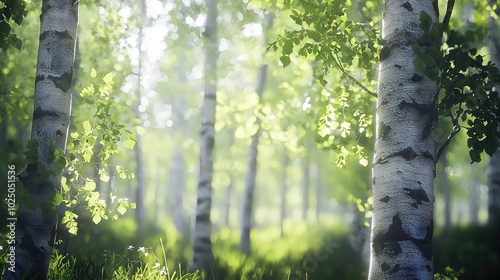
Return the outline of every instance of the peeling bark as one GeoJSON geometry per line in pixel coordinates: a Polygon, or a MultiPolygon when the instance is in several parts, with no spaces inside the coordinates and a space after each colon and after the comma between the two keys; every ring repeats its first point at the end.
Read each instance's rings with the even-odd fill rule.
{"type": "Polygon", "coordinates": [[[437,17],[431,0],[419,1],[386,0],[384,4],[383,25],[382,36],[387,42],[382,50],[379,72],[377,113],[377,135],[373,168],[373,216],[371,238],[371,255],[369,279],[433,279],[433,254],[432,245],[435,162],[436,154],[436,111],[437,85],[422,74],[417,72],[413,64],[414,55],[411,44],[418,43],[418,39],[423,33],[420,27],[420,12],[427,12],[435,22],[437,17]]]}
{"type": "Polygon", "coordinates": [[[20,178],[27,196],[31,197],[32,203],[22,200],[17,214],[15,245],[16,260],[14,269],[9,269],[9,265],[2,279],[46,279],[53,248],[58,216],[55,208],[50,206],[56,193],[60,190],[62,170],[55,170],[49,178],[40,182],[36,167],[42,165],[50,170],[54,169],[53,163],[54,155],[49,146],[54,141],[58,150],[65,153],[71,112],[71,83],[77,30],[79,1],[70,0],[44,0],[42,6],[39,47],[36,74],[33,118],[32,122],[31,139],[38,142],[37,162],[28,166],[26,177],[20,178]]]}

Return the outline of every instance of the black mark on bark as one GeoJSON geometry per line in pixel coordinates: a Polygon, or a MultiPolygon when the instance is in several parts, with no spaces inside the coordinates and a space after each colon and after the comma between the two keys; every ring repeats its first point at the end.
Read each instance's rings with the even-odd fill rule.
{"type": "Polygon", "coordinates": [[[391,51],[389,47],[383,47],[380,52],[380,61],[382,61],[388,58],[390,54],[391,51]]]}
{"type": "Polygon", "coordinates": [[[383,272],[385,272],[389,270],[390,269],[390,265],[384,262],[384,263],[381,264],[381,268],[383,272]]]}
{"type": "Polygon", "coordinates": [[[40,108],[42,107],[38,106],[39,107],[35,108],[33,115],[33,119],[37,119],[45,117],[53,117],[58,118],[59,116],[59,114],[55,112],[51,111],[47,111],[40,108]]]}
{"type": "Polygon", "coordinates": [[[392,128],[391,126],[387,125],[383,122],[381,122],[380,125],[379,130],[379,134],[382,140],[385,140],[389,134],[391,132],[392,128]]]}
{"type": "Polygon", "coordinates": [[[429,198],[426,193],[424,189],[422,188],[417,189],[403,188],[406,194],[416,201],[417,204],[422,205],[423,203],[421,202],[430,202],[429,198]]]}
{"type": "Polygon", "coordinates": [[[414,82],[421,82],[423,79],[424,78],[420,75],[416,73],[414,73],[411,79],[414,82]]]}
{"type": "Polygon", "coordinates": [[[407,147],[407,148],[399,152],[395,153],[395,156],[400,156],[404,158],[404,159],[408,161],[412,160],[417,157],[417,155],[415,151],[410,147],[407,147]]]}
{"type": "Polygon", "coordinates": [[[390,199],[390,197],[386,195],[386,196],[379,200],[382,202],[387,203],[390,199]]]}
{"type": "Polygon", "coordinates": [[[73,40],[73,38],[70,33],[66,30],[65,31],[61,31],[47,30],[48,31],[43,31],[40,35],[39,39],[42,41],[48,37],[49,36],[55,36],[60,40],[64,41],[65,40],[73,40]]]}
{"type": "Polygon", "coordinates": [[[37,74],[35,82],[41,81],[46,79],[51,80],[56,87],[62,91],[66,93],[68,92],[71,87],[72,77],[72,73],[70,72],[66,72],[61,75],[62,76],[44,75],[38,75],[37,74]]]}
{"type": "Polygon", "coordinates": [[[421,154],[417,154],[411,147],[408,147],[403,150],[393,153],[384,158],[380,158],[376,160],[375,164],[383,164],[388,162],[388,159],[395,157],[401,156],[402,157],[406,160],[409,161],[414,159],[418,156],[421,156],[428,157],[426,153],[421,154]]]}
{"type": "Polygon", "coordinates": [[[413,11],[412,5],[408,2],[405,2],[402,6],[408,10],[409,11],[413,11]]]}
{"type": "MultiPolygon", "coordinates": [[[[433,255],[433,247],[432,240],[433,226],[432,222],[426,230],[426,236],[422,239],[415,238],[407,234],[402,227],[402,222],[398,214],[393,217],[392,223],[389,227],[387,233],[380,233],[376,234],[373,240],[373,245],[374,253],[378,255],[383,253],[392,256],[398,256],[402,252],[402,248],[398,243],[402,241],[409,241],[415,244],[415,245],[427,260],[431,260],[433,255]]],[[[394,272],[400,270],[399,265],[392,270],[394,272]]]]}

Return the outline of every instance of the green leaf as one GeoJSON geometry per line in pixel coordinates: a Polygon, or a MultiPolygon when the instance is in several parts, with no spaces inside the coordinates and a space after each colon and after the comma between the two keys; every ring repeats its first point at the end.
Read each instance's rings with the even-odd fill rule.
{"type": "Polygon", "coordinates": [[[91,180],[87,181],[86,180],[84,188],[89,191],[94,191],[96,187],[96,183],[93,181],[89,181],[91,180]]]}
{"type": "Polygon", "coordinates": [[[68,231],[70,233],[74,235],[77,235],[78,227],[76,226],[71,226],[68,231]]]}
{"type": "Polygon", "coordinates": [[[91,125],[89,121],[87,120],[86,120],[83,122],[83,126],[84,132],[86,135],[90,134],[91,130],[91,125]]]}
{"type": "Polygon", "coordinates": [[[135,136],[131,135],[129,135],[129,136],[124,142],[124,146],[129,149],[132,150],[134,147],[136,143],[136,141],[135,136]]]}
{"type": "Polygon", "coordinates": [[[282,56],[281,55],[280,60],[283,65],[283,67],[287,67],[291,62],[291,61],[289,56],[282,56]]]}
{"type": "Polygon", "coordinates": [[[107,183],[108,181],[109,183],[110,177],[105,170],[106,169],[101,169],[100,172],[100,180],[107,183]]]}
{"type": "Polygon", "coordinates": [[[53,203],[54,207],[58,207],[61,203],[63,200],[63,198],[61,194],[60,193],[56,193],[54,197],[53,203]]]}
{"type": "Polygon", "coordinates": [[[103,81],[107,84],[109,85],[110,84],[113,82],[113,76],[111,72],[109,73],[103,77],[103,81]]]}
{"type": "Polygon", "coordinates": [[[359,164],[365,167],[368,165],[368,160],[366,158],[362,158],[360,159],[359,160],[359,164]]]}
{"type": "Polygon", "coordinates": [[[91,74],[89,75],[93,78],[96,78],[97,76],[97,74],[95,68],[92,68],[91,70],[91,74]]]}
{"type": "Polygon", "coordinates": [[[293,42],[290,40],[285,42],[282,48],[282,52],[284,56],[291,54],[293,51],[293,42]]]}
{"type": "Polygon", "coordinates": [[[98,224],[101,220],[102,219],[100,215],[101,214],[96,213],[92,218],[92,221],[96,224],[98,224]]]}
{"type": "Polygon", "coordinates": [[[22,46],[22,40],[21,40],[14,34],[9,34],[9,43],[14,47],[20,51],[22,46]]]}
{"type": "Polygon", "coordinates": [[[121,205],[118,205],[117,210],[121,215],[124,215],[127,209],[123,204],[119,204],[121,205]]]}
{"type": "Polygon", "coordinates": [[[61,181],[61,185],[64,192],[68,192],[70,189],[70,188],[67,184],[67,179],[66,177],[62,177],[61,181]]]}

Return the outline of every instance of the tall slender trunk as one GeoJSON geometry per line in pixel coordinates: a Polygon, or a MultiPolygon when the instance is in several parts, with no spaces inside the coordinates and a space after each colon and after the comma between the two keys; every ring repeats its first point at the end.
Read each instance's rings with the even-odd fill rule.
{"type": "Polygon", "coordinates": [[[5,119],[2,119],[0,122],[0,145],[1,147],[5,147],[5,145],[7,138],[7,123],[5,119]]]}
{"type": "Polygon", "coordinates": [[[321,208],[321,183],[322,185],[321,178],[321,174],[319,170],[319,166],[317,162],[315,162],[312,166],[311,174],[312,176],[315,180],[315,214],[316,222],[318,223],[320,218],[321,208]]]}
{"type": "MultiPolygon", "coordinates": [[[[173,205],[174,223],[178,232],[185,236],[189,229],[188,227],[188,223],[185,216],[183,199],[186,186],[186,176],[184,150],[183,149],[182,144],[186,136],[186,131],[187,123],[184,116],[185,111],[187,107],[185,98],[183,94],[179,94],[173,102],[173,111],[174,123],[173,127],[174,131],[174,145],[176,146],[172,160],[171,169],[171,178],[172,188],[175,195],[175,200],[173,205]]],[[[185,54],[182,52],[178,54],[179,62],[177,68],[177,77],[180,84],[185,85],[187,84],[187,79],[185,67],[185,54]]],[[[182,2],[181,7],[181,14],[185,17],[187,13],[187,8],[182,2]]]]}
{"type": "Polygon", "coordinates": [[[52,205],[56,193],[60,191],[62,170],[55,170],[54,163],[54,152],[51,148],[51,143],[55,141],[56,149],[64,153],[66,149],[67,137],[71,111],[71,82],[77,32],[79,1],[71,0],[44,0],[42,4],[40,34],[35,84],[34,107],[31,135],[31,139],[39,144],[36,152],[36,163],[28,164],[26,177],[20,178],[26,192],[32,199],[31,205],[26,205],[26,200],[19,201],[20,203],[16,221],[14,215],[9,222],[15,232],[15,266],[8,262],[3,279],[46,279],[54,243],[58,217],[56,209],[45,205],[52,205]],[[53,172],[49,178],[40,182],[37,170],[42,165],[53,172]]]}
{"type": "Polygon", "coordinates": [[[284,152],[282,166],[282,173],[280,189],[280,237],[284,237],[285,234],[283,224],[286,217],[286,194],[287,182],[288,178],[287,173],[289,163],[289,159],[286,149],[284,152]]]}
{"type": "MultiPolygon", "coordinates": [[[[245,183],[244,196],[241,226],[241,233],[240,248],[243,253],[250,254],[251,247],[250,234],[252,226],[252,211],[254,202],[253,202],[255,186],[257,165],[258,148],[258,144],[261,131],[260,126],[261,121],[259,117],[256,118],[256,125],[260,127],[255,134],[251,137],[251,143],[248,156],[248,169],[245,183]]],[[[263,62],[258,71],[256,92],[260,99],[262,97],[265,87],[266,82],[268,65],[263,62]]],[[[273,14],[270,13],[266,15],[266,28],[271,28],[273,21],[273,14]]],[[[268,41],[264,38],[264,45],[268,41]]]]}
{"type": "Polygon", "coordinates": [[[443,167],[444,172],[439,175],[439,180],[441,184],[444,201],[444,231],[445,235],[449,235],[451,232],[451,213],[452,209],[451,198],[451,186],[449,178],[447,172],[445,171],[448,166],[448,162],[447,160],[446,153],[443,153],[440,160],[443,167]]]}
{"type": "Polygon", "coordinates": [[[230,216],[231,202],[232,194],[234,187],[234,181],[233,176],[229,175],[229,183],[226,189],[225,209],[224,210],[224,225],[229,228],[230,226],[230,216]]]}
{"type": "Polygon", "coordinates": [[[369,279],[433,279],[433,247],[432,243],[435,163],[436,159],[437,84],[415,69],[413,62],[415,56],[411,45],[416,44],[423,33],[419,20],[421,12],[427,13],[434,23],[438,20],[432,0],[412,1],[405,2],[393,0],[386,0],[384,4],[382,37],[386,42],[381,52],[381,60],[379,68],[378,95],[376,115],[377,121],[375,152],[373,163],[373,219],[371,237],[371,255],[369,279]]]}
{"type": "MultiPolygon", "coordinates": [[[[142,148],[142,138],[140,134],[136,135],[137,140],[134,148],[136,164],[136,168],[135,175],[137,184],[135,196],[136,208],[135,212],[136,216],[137,229],[137,233],[141,235],[144,222],[145,218],[144,195],[144,162],[142,148]]],[[[137,93],[138,103],[135,112],[136,118],[141,119],[140,114],[138,110],[138,106],[140,105],[142,96],[143,95],[142,90],[141,82],[142,78],[142,54],[143,26],[145,10],[145,0],[140,0],[140,16],[141,20],[139,28],[138,43],[138,61],[137,84],[137,93]]]]}
{"type": "Polygon", "coordinates": [[[479,221],[480,199],[480,189],[479,191],[480,185],[479,170],[477,164],[474,164],[472,167],[475,172],[473,172],[471,180],[471,184],[469,192],[469,207],[470,223],[475,226],[479,225],[479,221]]]}
{"type": "Polygon", "coordinates": [[[302,160],[302,168],[303,172],[302,177],[302,219],[307,222],[307,214],[309,206],[309,198],[310,176],[310,156],[308,153],[302,160]]]}
{"type": "MultiPolygon", "coordinates": [[[[488,225],[500,225],[500,150],[497,150],[490,159],[488,163],[488,175],[487,173],[488,181],[488,225]]],[[[490,16],[488,20],[489,22],[489,30],[488,35],[490,54],[490,60],[498,67],[500,67],[500,30],[498,22],[490,16]]],[[[488,1],[490,5],[496,4],[495,0],[488,1]]],[[[500,88],[499,84],[496,88],[500,88]]]]}
{"type": "Polygon", "coordinates": [[[102,194],[102,183],[100,179],[100,174],[99,172],[102,167],[102,165],[100,159],[100,154],[102,150],[102,144],[100,143],[96,143],[96,144],[94,147],[94,154],[97,158],[97,162],[93,168],[93,174],[96,185],[95,191],[96,191],[102,194]]]}
{"type": "Polygon", "coordinates": [[[496,151],[490,159],[489,158],[487,175],[488,181],[488,224],[491,225],[500,224],[500,153],[496,151]]]}
{"type": "Polygon", "coordinates": [[[217,30],[217,0],[206,0],[207,11],[207,15],[204,33],[205,39],[205,62],[204,101],[201,113],[200,163],[200,167],[197,190],[197,195],[196,214],[194,232],[194,251],[191,271],[198,270],[207,269],[213,260],[213,256],[211,238],[211,221],[210,216],[211,212],[212,196],[213,156],[215,129],[214,130],[216,110],[217,70],[218,49],[217,30]]]}
{"type": "Polygon", "coordinates": [[[111,205],[111,196],[112,194],[116,195],[116,183],[115,172],[115,168],[111,167],[108,167],[108,174],[110,178],[108,182],[108,188],[106,194],[106,205],[111,205]]]}
{"type": "Polygon", "coordinates": [[[184,235],[187,231],[187,225],[186,221],[184,217],[184,211],[183,194],[185,187],[186,180],[185,175],[185,161],[184,154],[181,148],[177,148],[174,152],[172,160],[171,181],[173,185],[173,190],[175,198],[173,213],[174,223],[178,232],[184,235]]]}

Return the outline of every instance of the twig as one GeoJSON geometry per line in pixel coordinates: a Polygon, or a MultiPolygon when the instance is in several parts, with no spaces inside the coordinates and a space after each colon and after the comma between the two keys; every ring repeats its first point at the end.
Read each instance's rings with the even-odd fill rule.
{"type": "Polygon", "coordinates": [[[336,64],[338,69],[342,71],[341,72],[349,78],[357,85],[369,94],[377,98],[378,97],[377,94],[371,91],[367,88],[360,82],[355,78],[352,76],[341,66],[336,57],[334,57],[335,64],[336,64]]]}

